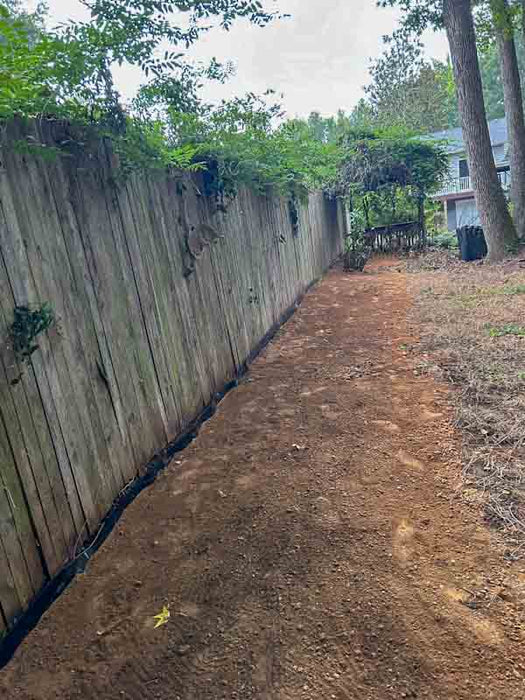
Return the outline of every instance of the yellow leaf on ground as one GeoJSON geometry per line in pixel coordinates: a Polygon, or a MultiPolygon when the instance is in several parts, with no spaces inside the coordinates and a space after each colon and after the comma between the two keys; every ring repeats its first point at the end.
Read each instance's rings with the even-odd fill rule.
{"type": "Polygon", "coordinates": [[[157,621],[153,629],[155,629],[167,623],[170,617],[170,612],[168,607],[164,606],[160,613],[154,616],[154,619],[157,621]]]}

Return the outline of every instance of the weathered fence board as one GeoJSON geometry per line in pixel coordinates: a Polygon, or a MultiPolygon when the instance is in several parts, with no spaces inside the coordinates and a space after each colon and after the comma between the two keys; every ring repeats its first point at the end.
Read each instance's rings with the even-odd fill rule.
{"type": "Polygon", "coordinates": [[[224,212],[213,197],[205,196],[198,176],[135,175],[120,183],[112,166],[114,157],[105,143],[96,141],[49,161],[37,154],[22,153],[8,143],[28,139],[48,147],[74,142],[75,134],[67,124],[42,120],[28,126],[10,125],[1,158],[0,188],[0,637],[10,629],[44,583],[70,559],[87,536],[93,536],[115,497],[157,450],[181,434],[220,388],[234,376],[270,328],[341,252],[344,219],[337,204],[316,193],[300,206],[298,230],[292,226],[288,200],[241,191],[224,212]],[[57,317],[55,327],[38,339],[39,349],[23,368],[17,363],[8,334],[15,306],[49,302],[57,317]]]}

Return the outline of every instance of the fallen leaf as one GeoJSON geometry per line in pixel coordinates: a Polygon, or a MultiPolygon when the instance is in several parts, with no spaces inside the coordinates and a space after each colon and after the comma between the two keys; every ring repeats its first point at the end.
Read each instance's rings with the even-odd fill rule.
{"type": "Polygon", "coordinates": [[[160,613],[154,616],[154,619],[158,621],[155,623],[154,629],[155,629],[167,623],[170,617],[170,612],[168,607],[164,606],[160,613]]]}

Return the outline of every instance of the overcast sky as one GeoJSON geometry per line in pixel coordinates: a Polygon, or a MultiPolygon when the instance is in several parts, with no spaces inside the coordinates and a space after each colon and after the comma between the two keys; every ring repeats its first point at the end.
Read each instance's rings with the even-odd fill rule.
{"type": "MultiPolygon", "coordinates": [[[[397,11],[376,8],[374,0],[277,0],[275,5],[280,11],[292,15],[289,19],[279,20],[264,28],[251,27],[246,21],[239,21],[229,33],[219,29],[212,31],[189,51],[194,58],[205,60],[215,57],[223,61],[231,59],[235,62],[237,72],[227,85],[212,85],[205,89],[204,97],[211,100],[243,94],[248,91],[262,93],[269,87],[284,95],[284,105],[290,116],[305,115],[314,110],[327,115],[335,113],[338,109],[351,110],[363,94],[362,89],[368,80],[367,76],[369,61],[382,52],[382,36],[392,32],[397,22],[397,11]]],[[[78,0],[48,0],[52,22],[83,17],[82,9],[78,0]]],[[[120,90],[126,98],[131,97],[141,79],[138,71],[126,68],[117,71],[116,80],[120,90]]],[[[427,34],[425,43],[428,56],[444,59],[447,53],[446,39],[441,35],[427,34]]],[[[272,8],[274,0],[267,0],[266,5],[272,8]]]]}

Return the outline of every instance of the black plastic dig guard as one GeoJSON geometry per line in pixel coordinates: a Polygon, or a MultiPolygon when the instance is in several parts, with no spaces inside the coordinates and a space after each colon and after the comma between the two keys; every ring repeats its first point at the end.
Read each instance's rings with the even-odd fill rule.
{"type": "Polygon", "coordinates": [[[146,466],[143,474],[132,480],[114,502],[110,510],[103,520],[97,533],[89,540],[85,542],[82,550],[72,561],[67,564],[45,585],[0,644],[0,670],[10,661],[19,646],[25,638],[36,626],[43,615],[66,589],[78,573],[83,573],[92,557],[99,549],[111,533],[125,510],[136,499],[139,494],[156,480],[158,474],[169,466],[175,454],[182,451],[191,444],[198,434],[201,426],[214,415],[218,404],[233,389],[239,385],[239,381],[248,372],[249,366],[268,344],[279,330],[295,312],[308,292],[320,279],[317,278],[307,286],[305,290],[263,337],[242,365],[238,368],[234,379],[225,384],[222,390],[214,395],[210,403],[190,425],[184,433],[157,453],[146,466]]]}

